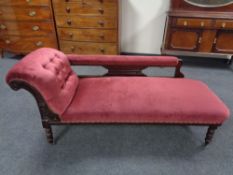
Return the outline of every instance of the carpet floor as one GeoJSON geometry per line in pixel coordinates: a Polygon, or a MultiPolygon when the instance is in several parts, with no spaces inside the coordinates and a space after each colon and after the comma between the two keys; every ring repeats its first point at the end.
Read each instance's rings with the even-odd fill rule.
{"type": "MultiPolygon", "coordinates": [[[[204,148],[203,143],[207,127],[181,126],[170,126],[142,125],[138,126],[130,125],[94,125],[57,127],[53,127],[56,145],[51,145],[47,144],[44,131],[41,125],[39,113],[36,103],[30,94],[25,91],[14,92],[7,85],[4,80],[6,73],[13,64],[17,63],[16,59],[5,58],[0,61],[0,175],[7,175],[83,175],[180,175],[228,175],[233,174],[233,119],[231,118],[227,121],[217,130],[212,143],[208,146],[204,148]]],[[[220,61],[191,61],[185,58],[185,63],[182,70],[188,78],[198,79],[204,81],[226,104],[233,112],[233,66],[228,66],[224,63],[220,61]]],[[[93,67],[78,68],[74,69],[80,74],[92,73],[103,73],[105,70],[93,67]]],[[[159,74],[171,73],[172,70],[150,68],[144,71],[149,75],[153,76],[159,74]]]]}

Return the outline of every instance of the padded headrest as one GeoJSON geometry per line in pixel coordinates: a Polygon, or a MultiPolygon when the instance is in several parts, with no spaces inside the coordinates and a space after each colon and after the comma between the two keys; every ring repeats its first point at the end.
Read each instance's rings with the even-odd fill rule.
{"type": "Polygon", "coordinates": [[[23,81],[27,83],[36,89],[42,96],[47,103],[47,104],[54,113],[61,115],[66,109],[71,102],[76,91],[78,84],[78,78],[71,68],[70,64],[65,54],[57,50],[48,48],[41,48],[31,53],[26,56],[15,65],[11,69],[7,74],[6,81],[8,84],[12,81],[16,80],[23,81]]]}

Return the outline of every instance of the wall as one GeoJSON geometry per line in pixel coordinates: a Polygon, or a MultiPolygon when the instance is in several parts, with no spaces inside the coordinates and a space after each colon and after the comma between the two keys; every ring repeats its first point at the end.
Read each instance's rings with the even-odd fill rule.
{"type": "Polygon", "coordinates": [[[124,52],[137,53],[160,54],[160,50],[162,42],[163,36],[166,17],[166,13],[169,8],[169,0],[121,0],[121,51],[124,52]]]}

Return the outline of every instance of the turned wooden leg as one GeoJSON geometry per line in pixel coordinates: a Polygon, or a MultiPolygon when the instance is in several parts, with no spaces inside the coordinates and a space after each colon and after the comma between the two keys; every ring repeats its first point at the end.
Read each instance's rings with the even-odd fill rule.
{"type": "Polygon", "coordinates": [[[53,144],[54,143],[53,139],[53,135],[51,125],[47,124],[46,125],[44,128],[45,130],[48,143],[53,144]]]}
{"type": "Polygon", "coordinates": [[[210,125],[212,126],[209,126],[206,136],[205,141],[205,145],[207,145],[211,142],[216,129],[217,129],[218,126],[214,125],[210,125]]]}

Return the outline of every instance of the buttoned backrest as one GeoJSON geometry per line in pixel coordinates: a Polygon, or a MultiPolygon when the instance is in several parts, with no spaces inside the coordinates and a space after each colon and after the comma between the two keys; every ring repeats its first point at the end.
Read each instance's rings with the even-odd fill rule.
{"type": "Polygon", "coordinates": [[[6,79],[7,83],[16,80],[24,81],[36,89],[42,96],[47,103],[51,110],[56,114],[61,115],[66,109],[71,102],[76,92],[78,84],[78,78],[71,68],[70,64],[65,54],[61,52],[54,49],[43,48],[35,51],[31,53],[26,56],[15,65],[8,73],[6,79]]]}

